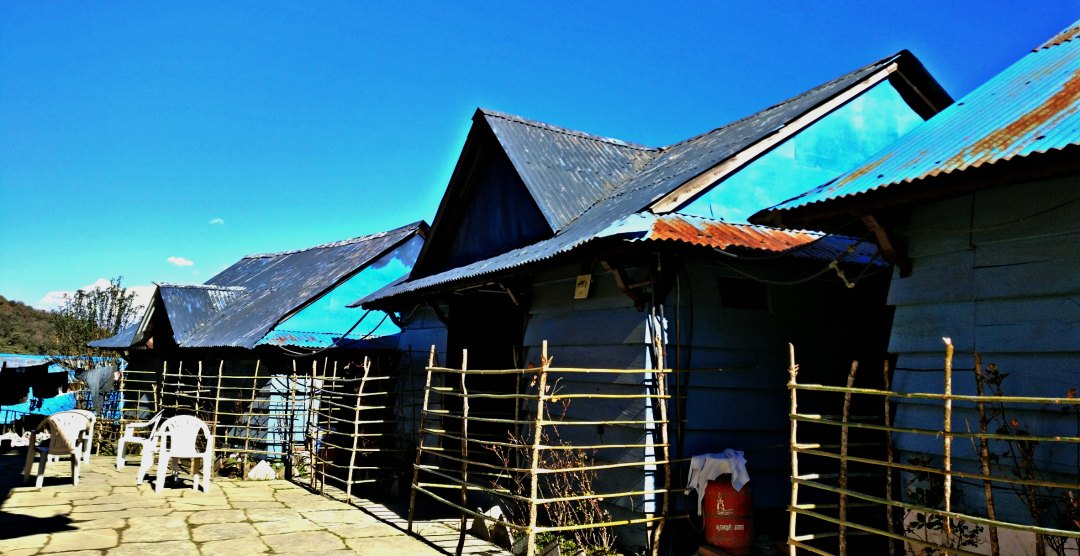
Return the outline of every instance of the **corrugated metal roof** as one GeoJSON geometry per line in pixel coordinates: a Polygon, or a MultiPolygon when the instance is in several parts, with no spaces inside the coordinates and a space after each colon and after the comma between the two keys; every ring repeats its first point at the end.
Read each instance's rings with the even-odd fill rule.
{"type": "Polygon", "coordinates": [[[482,115],[491,128],[552,229],[558,231],[575,219],[598,200],[611,194],[658,153],[659,149],[628,143],[615,139],[592,135],[490,110],[480,109],[477,114],[482,115]]]}
{"type": "Polygon", "coordinates": [[[216,315],[226,309],[228,305],[243,295],[246,289],[240,287],[233,287],[210,285],[189,285],[165,283],[157,283],[157,289],[164,306],[164,313],[166,314],[173,332],[173,336],[178,345],[183,345],[199,327],[204,325],[216,315]]]}
{"type": "Polygon", "coordinates": [[[261,345],[272,345],[290,347],[322,349],[333,347],[348,349],[377,349],[386,350],[397,349],[399,345],[400,334],[393,334],[382,336],[366,338],[362,336],[343,336],[334,333],[273,330],[257,343],[261,345]]]}
{"type": "MultiPolygon", "coordinates": [[[[185,348],[204,347],[253,347],[268,334],[275,325],[416,234],[426,232],[426,223],[418,222],[389,231],[321,245],[301,250],[247,256],[201,285],[158,284],[158,288],[178,345],[185,348]]],[[[110,338],[93,343],[95,347],[119,349],[132,346],[137,329],[137,325],[110,338]]],[[[315,336],[307,336],[307,341],[318,342],[315,336]]]]}
{"type": "MultiPolygon", "coordinates": [[[[624,218],[647,208],[690,180],[778,131],[789,123],[894,63],[910,64],[921,69],[921,65],[909,52],[905,51],[854,71],[748,117],[663,149],[638,171],[612,189],[608,195],[598,200],[551,238],[492,257],[437,274],[392,284],[350,305],[355,306],[455,282],[462,282],[544,260],[572,250],[598,238],[605,229],[624,218]]],[[[539,174],[551,179],[558,179],[558,173],[539,174]]],[[[550,184],[547,190],[558,191],[558,184],[550,184]]]]}
{"type": "Polygon", "coordinates": [[[941,175],[1080,144],[1080,21],[1073,25],[922,125],[871,158],[867,163],[833,181],[760,213],[752,219],[760,222],[770,213],[795,209],[941,175]]]}
{"type": "Polygon", "coordinates": [[[656,215],[642,213],[636,214],[609,228],[601,236],[617,236],[626,233],[640,235],[632,241],[670,241],[720,249],[742,249],[789,255],[793,257],[824,260],[838,259],[849,262],[866,264],[872,262],[885,263],[879,259],[875,244],[850,237],[803,230],[787,230],[751,224],[738,224],[694,216],[675,214],[656,215]]]}
{"type": "Polygon", "coordinates": [[[123,328],[115,335],[107,338],[92,341],[87,344],[91,347],[102,349],[122,349],[130,347],[135,343],[135,337],[140,327],[140,323],[136,322],[123,328]]]}
{"type": "Polygon", "coordinates": [[[385,232],[317,246],[303,250],[248,256],[209,280],[207,285],[245,288],[245,295],[239,297],[197,329],[181,343],[181,347],[215,347],[230,346],[251,348],[260,340],[280,321],[358,271],[383,254],[421,231],[427,225],[419,222],[385,232]]]}

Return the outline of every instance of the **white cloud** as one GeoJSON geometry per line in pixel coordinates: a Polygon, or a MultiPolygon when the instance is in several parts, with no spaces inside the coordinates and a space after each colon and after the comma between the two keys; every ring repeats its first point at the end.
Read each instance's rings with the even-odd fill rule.
{"type": "Polygon", "coordinates": [[[223,219],[219,217],[215,217],[209,221],[209,224],[214,225],[221,225],[225,223],[223,219]]]}
{"type": "MultiPolygon", "coordinates": [[[[45,296],[32,305],[36,308],[49,311],[57,309],[62,305],[66,297],[70,297],[74,295],[76,290],[62,291],[49,291],[45,296]]],[[[130,292],[135,293],[135,304],[145,308],[149,302],[155,289],[155,285],[139,285],[125,287],[130,292]]],[[[83,291],[95,289],[103,289],[108,288],[111,284],[109,280],[104,278],[100,278],[94,282],[78,289],[83,291]]]]}
{"type": "Polygon", "coordinates": [[[170,263],[177,266],[192,266],[194,265],[193,261],[187,259],[182,257],[171,256],[166,260],[170,263]]]}

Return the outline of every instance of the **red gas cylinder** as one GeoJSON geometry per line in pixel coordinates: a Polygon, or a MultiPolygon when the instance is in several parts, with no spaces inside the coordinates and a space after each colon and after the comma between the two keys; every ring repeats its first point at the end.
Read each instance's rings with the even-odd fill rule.
{"type": "Polygon", "coordinates": [[[702,506],[706,542],[735,556],[747,556],[751,554],[754,540],[751,496],[749,483],[738,492],[734,489],[729,480],[710,480],[705,491],[702,506]]]}

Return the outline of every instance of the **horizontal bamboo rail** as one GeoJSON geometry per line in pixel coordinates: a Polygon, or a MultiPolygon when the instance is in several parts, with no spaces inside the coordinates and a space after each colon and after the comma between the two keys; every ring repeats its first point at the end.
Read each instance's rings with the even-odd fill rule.
{"type": "Polygon", "coordinates": [[[570,443],[555,431],[563,427],[604,426],[638,427],[648,431],[665,431],[668,421],[664,415],[621,419],[585,419],[565,414],[552,419],[551,408],[568,408],[567,404],[606,400],[621,400],[641,403],[643,408],[656,405],[665,406],[673,396],[646,379],[640,393],[628,394],[595,393],[574,391],[575,382],[558,380],[554,377],[607,374],[659,377],[670,370],[551,368],[545,341],[539,368],[491,370],[435,366],[433,347],[430,353],[421,412],[421,425],[410,500],[410,531],[417,492],[466,516],[483,517],[467,506],[468,493],[484,493],[520,507],[521,522],[493,520],[527,536],[527,555],[533,555],[535,535],[542,532],[563,533],[641,524],[659,527],[667,517],[666,505],[662,511],[627,519],[612,519],[608,513],[581,514],[571,523],[542,523],[553,516],[549,507],[577,508],[621,498],[639,499],[645,497],[664,499],[675,492],[668,486],[617,490],[588,487],[577,491],[553,490],[555,476],[573,477],[568,484],[588,479],[598,473],[619,470],[657,471],[667,477],[668,461],[666,437],[657,441],[654,433],[649,442],[609,443],[590,441],[570,443]],[[490,376],[518,376],[518,389],[503,391],[469,385],[490,376]],[[591,455],[597,450],[641,450],[641,460],[604,462],[591,455]],[[457,502],[434,491],[460,491],[457,502]],[[644,458],[645,450],[655,450],[656,457],[644,458]],[[488,402],[487,406],[471,407],[479,402],[488,402]]]}
{"type": "MultiPolygon", "coordinates": [[[[996,378],[994,395],[960,395],[951,393],[953,351],[947,339],[943,393],[889,391],[889,370],[885,370],[885,389],[797,383],[798,367],[791,352],[790,376],[791,410],[792,499],[788,540],[791,555],[797,550],[818,554],[833,554],[822,542],[834,539],[841,555],[846,553],[845,536],[848,528],[889,540],[890,553],[894,553],[891,540],[950,554],[979,554],[969,544],[984,542],[971,527],[980,525],[989,536],[992,555],[999,552],[997,531],[1006,530],[1032,535],[1036,544],[1043,544],[1049,539],[1072,540],[1080,547],[1080,529],[1065,529],[1040,523],[1035,513],[1030,524],[950,508],[955,479],[967,479],[985,495],[987,508],[993,508],[993,495],[1014,492],[1023,501],[1025,496],[1042,507],[1053,497],[1080,490],[1080,481],[1067,480],[1068,473],[1059,473],[1057,478],[1043,476],[1036,468],[1035,447],[1041,444],[1075,446],[1080,454],[1080,436],[1031,431],[1004,417],[1011,408],[1041,409],[1046,423],[1038,421],[1032,425],[1059,425],[1080,427],[1080,397],[1057,398],[1041,396],[1009,396],[1001,394],[1001,378],[996,378]],[[852,465],[885,471],[890,482],[894,471],[908,473],[919,480],[922,489],[937,488],[929,477],[940,477],[942,508],[894,497],[890,488],[879,496],[833,478],[858,475],[847,470],[852,465]],[[880,419],[853,419],[846,411],[840,416],[801,413],[797,410],[796,392],[842,394],[847,400],[853,396],[876,397],[885,401],[885,412],[880,419]],[[847,453],[847,447],[857,445],[842,438],[840,446],[825,442],[800,442],[795,435],[799,424],[830,427],[834,430],[861,429],[867,434],[882,434],[888,457],[847,453]],[[942,404],[945,425],[940,429],[897,426],[890,417],[889,400],[942,404]],[[893,458],[894,437],[906,435],[942,440],[943,466],[928,465],[929,459],[900,462],[893,458]],[[971,453],[982,459],[979,472],[953,469],[953,438],[971,439],[971,453]],[[940,539],[930,535],[929,520],[916,528],[893,527],[897,515],[939,516],[940,539]],[[980,415],[980,432],[952,431],[952,412],[959,409],[980,415]],[[862,508],[884,508],[888,529],[864,522],[876,513],[867,511],[845,516],[842,505],[850,497],[862,508]],[[799,456],[817,458],[821,470],[839,464],[841,473],[799,473],[799,456]],[[799,497],[810,491],[839,498],[838,514],[833,512],[832,502],[799,503],[799,497]],[[797,516],[837,528],[801,535],[797,530],[797,516]],[[987,441],[994,441],[1016,460],[988,463],[987,441]],[[993,417],[1002,423],[994,433],[987,423],[993,417]],[[1018,456],[1012,449],[1028,449],[1027,456],[1018,456]],[[987,406],[995,408],[996,413],[988,417],[987,406]],[[1032,458],[1021,465],[1020,457],[1032,458]],[[1025,465],[1010,472],[1011,466],[1025,465]],[[956,546],[959,538],[965,545],[956,546]]],[[[978,355],[975,370],[977,382],[984,380],[978,355]]],[[[872,449],[878,442],[863,440],[862,445],[872,449]]],[[[1080,461],[1076,473],[1080,478],[1080,461]]]]}

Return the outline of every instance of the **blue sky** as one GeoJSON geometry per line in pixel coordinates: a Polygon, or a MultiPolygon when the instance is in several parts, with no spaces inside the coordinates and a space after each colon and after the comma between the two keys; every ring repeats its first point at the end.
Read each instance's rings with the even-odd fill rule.
{"type": "Polygon", "coordinates": [[[1080,1],[822,2],[739,1],[662,4],[651,2],[557,2],[518,6],[503,2],[229,2],[0,3],[0,295],[44,307],[50,292],[70,291],[119,274],[129,287],[161,282],[202,282],[246,254],[294,249],[371,233],[433,216],[478,105],[593,133],[656,146],[673,143],[748,114],[901,49],[911,49],[951,94],[958,98],[1079,17],[1080,1]]]}

